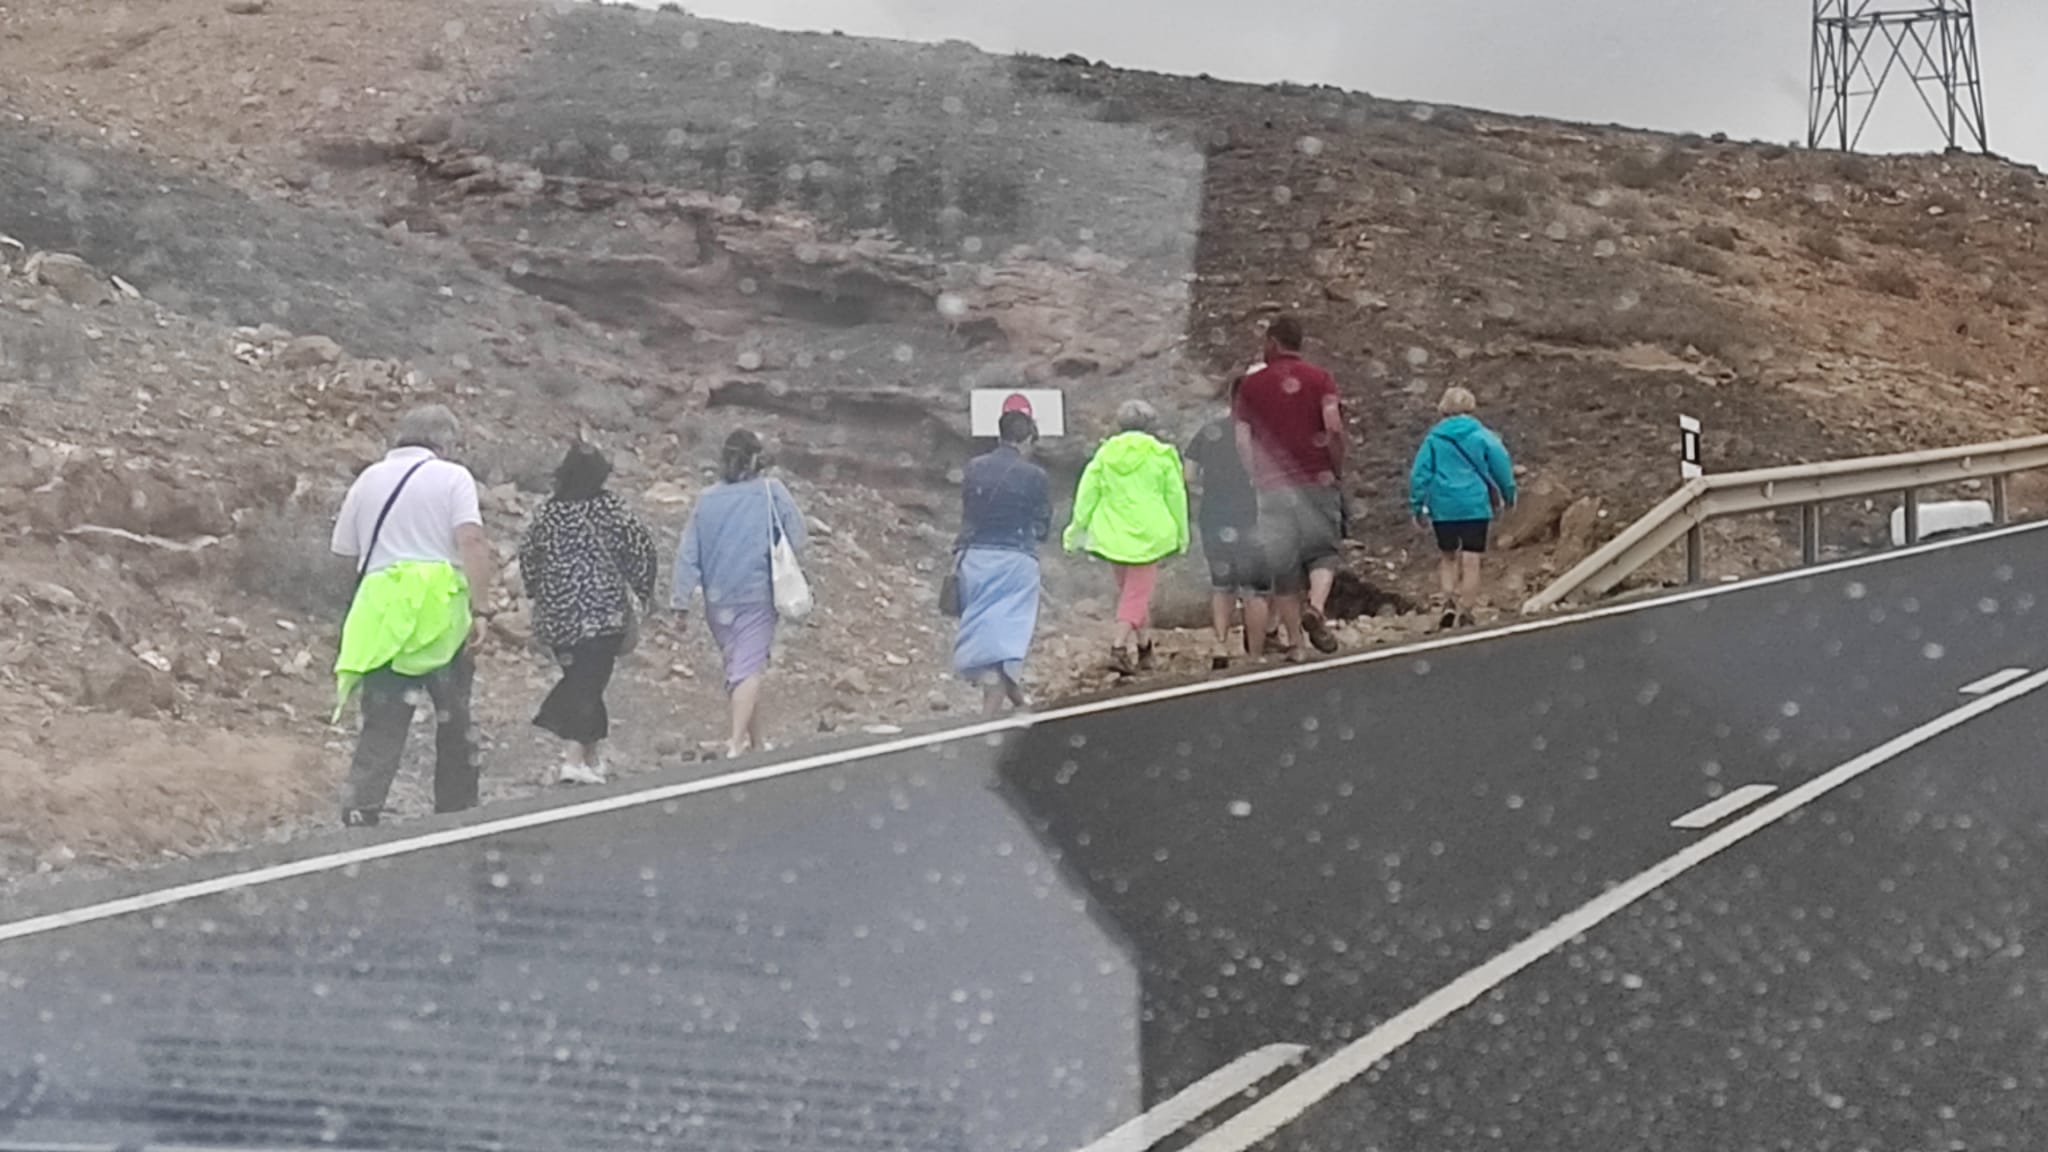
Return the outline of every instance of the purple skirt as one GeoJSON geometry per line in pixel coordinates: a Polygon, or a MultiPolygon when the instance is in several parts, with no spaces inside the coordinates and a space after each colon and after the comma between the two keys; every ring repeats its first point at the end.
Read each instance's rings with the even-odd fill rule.
{"type": "Polygon", "coordinates": [[[723,658],[727,691],[730,692],[746,681],[762,674],[768,667],[778,614],[772,604],[719,606],[706,612],[706,620],[723,658]]]}

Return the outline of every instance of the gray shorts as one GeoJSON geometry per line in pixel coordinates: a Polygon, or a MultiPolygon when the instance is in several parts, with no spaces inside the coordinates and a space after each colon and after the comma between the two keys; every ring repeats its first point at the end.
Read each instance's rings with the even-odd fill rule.
{"type": "Polygon", "coordinates": [[[1336,488],[1316,487],[1263,490],[1258,494],[1259,529],[1275,593],[1292,596],[1305,590],[1310,571],[1335,569],[1340,565],[1344,514],[1343,495],[1336,488]]]}

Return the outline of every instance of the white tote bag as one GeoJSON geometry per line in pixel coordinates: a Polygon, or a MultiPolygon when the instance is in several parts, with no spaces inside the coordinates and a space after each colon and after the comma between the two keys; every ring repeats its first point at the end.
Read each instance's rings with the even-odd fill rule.
{"type": "Polygon", "coordinates": [[[774,606],[780,618],[792,621],[801,621],[809,615],[814,606],[814,598],[787,533],[782,524],[778,506],[773,497],[772,481],[764,481],[764,492],[769,503],[772,529],[771,546],[771,581],[774,606]]]}

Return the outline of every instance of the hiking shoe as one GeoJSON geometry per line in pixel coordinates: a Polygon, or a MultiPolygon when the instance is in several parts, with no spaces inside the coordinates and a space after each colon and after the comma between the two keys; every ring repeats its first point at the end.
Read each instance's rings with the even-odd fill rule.
{"type": "Polygon", "coordinates": [[[1155,652],[1155,646],[1151,642],[1138,647],[1138,669],[1145,671],[1150,671],[1156,667],[1155,652]]]}
{"type": "Polygon", "coordinates": [[[1306,612],[1303,617],[1303,629],[1307,634],[1308,640],[1318,652],[1327,655],[1336,653],[1340,646],[1338,639],[1322,614],[1314,612],[1306,612]]]}
{"type": "Polygon", "coordinates": [[[1477,627],[1476,617],[1470,612],[1460,612],[1457,618],[1457,626],[1463,628],[1477,627]]]}
{"type": "Polygon", "coordinates": [[[562,763],[558,772],[558,782],[565,785],[593,786],[607,784],[608,776],[603,765],[593,767],[574,761],[562,763]]]}
{"type": "Polygon", "coordinates": [[[1215,671],[1224,671],[1230,667],[1233,659],[1231,649],[1227,642],[1219,642],[1212,651],[1211,660],[1211,669],[1215,671]]]}

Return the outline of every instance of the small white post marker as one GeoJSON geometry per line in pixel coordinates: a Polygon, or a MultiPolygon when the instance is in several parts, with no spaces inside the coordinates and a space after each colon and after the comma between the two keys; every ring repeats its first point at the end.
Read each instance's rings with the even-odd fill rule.
{"type": "Polygon", "coordinates": [[[1700,478],[1704,475],[1701,447],[1701,423],[1697,418],[1680,415],[1679,422],[1681,437],[1681,476],[1684,481],[1700,478]]]}

